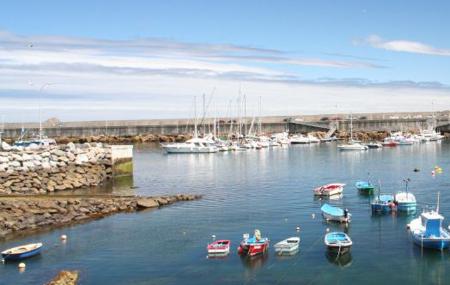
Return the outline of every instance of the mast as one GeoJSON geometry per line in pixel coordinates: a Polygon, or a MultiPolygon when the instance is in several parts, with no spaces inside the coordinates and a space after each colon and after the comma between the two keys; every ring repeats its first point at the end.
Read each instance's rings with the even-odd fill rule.
{"type": "Polygon", "coordinates": [[[202,97],[203,105],[203,114],[202,118],[203,124],[203,136],[206,132],[206,127],[205,123],[206,119],[206,96],[204,93],[202,97]]]}
{"type": "Polygon", "coordinates": [[[243,95],[244,112],[244,133],[247,133],[247,111],[246,113],[247,109],[246,98],[246,94],[243,95]]]}
{"type": "Polygon", "coordinates": [[[440,192],[438,192],[437,201],[437,203],[436,212],[439,213],[440,199],[440,192]]]}
{"type": "Polygon", "coordinates": [[[350,115],[350,131],[351,135],[350,133],[351,136],[350,141],[353,142],[353,132],[352,117],[352,112],[350,115]]]}
{"type": "Polygon", "coordinates": [[[194,138],[197,138],[198,137],[197,124],[197,118],[196,103],[196,96],[194,96],[194,138]]]}
{"type": "Polygon", "coordinates": [[[261,96],[259,96],[259,110],[258,125],[258,130],[260,136],[262,134],[262,130],[261,115],[261,96]]]}

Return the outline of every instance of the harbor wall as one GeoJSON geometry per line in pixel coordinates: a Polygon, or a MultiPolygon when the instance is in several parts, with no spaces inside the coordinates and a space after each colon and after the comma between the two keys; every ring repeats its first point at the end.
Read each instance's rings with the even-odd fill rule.
{"type": "Polygon", "coordinates": [[[95,143],[77,145],[70,143],[66,145],[53,146],[49,148],[35,149],[31,148],[23,149],[18,149],[12,148],[8,150],[4,150],[0,152],[0,194],[42,194],[57,191],[91,187],[96,186],[115,176],[114,168],[124,169],[118,175],[132,175],[132,148],[125,146],[117,146],[113,147],[95,143]]]}
{"type": "MultiPolygon", "coordinates": [[[[96,137],[102,136],[109,137],[129,137],[151,135],[157,136],[164,142],[164,136],[193,135],[194,129],[193,119],[129,120],[97,121],[61,122],[55,119],[43,122],[43,131],[46,136],[56,138],[73,137],[71,138],[96,137]]],[[[358,130],[381,131],[413,130],[427,127],[432,117],[436,121],[435,128],[448,132],[450,128],[450,111],[435,112],[383,113],[367,113],[353,114],[353,127],[358,130]]],[[[320,115],[276,116],[267,116],[261,118],[262,133],[274,133],[288,130],[293,133],[298,132],[323,131],[330,128],[330,123],[338,121],[338,130],[349,131],[350,114],[324,114],[320,115]]],[[[3,137],[14,139],[19,138],[24,128],[27,137],[39,134],[39,123],[5,123],[3,130],[3,137]]],[[[219,129],[219,135],[227,135],[231,128],[235,133],[238,128],[238,120],[234,119],[216,119],[219,129]]],[[[211,117],[200,121],[198,125],[198,133],[207,133],[212,131],[214,121],[211,117]]],[[[250,129],[253,118],[243,118],[242,133],[250,129]]],[[[257,130],[259,124],[253,123],[253,130],[257,130]]]]}

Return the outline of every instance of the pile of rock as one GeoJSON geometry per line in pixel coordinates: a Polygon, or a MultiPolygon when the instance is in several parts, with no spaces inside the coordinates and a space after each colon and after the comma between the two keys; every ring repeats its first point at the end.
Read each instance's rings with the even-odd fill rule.
{"type": "Polygon", "coordinates": [[[112,172],[111,149],[101,144],[91,144],[87,143],[79,145],[71,143],[65,145],[55,146],[51,148],[27,150],[13,150],[0,152],[0,194],[42,194],[59,190],[63,190],[94,186],[98,185],[106,179],[110,177],[112,172]]]}
{"type": "Polygon", "coordinates": [[[27,231],[51,227],[67,225],[82,221],[86,221],[102,217],[119,212],[130,212],[150,208],[154,208],[174,203],[180,201],[189,201],[201,198],[197,195],[180,195],[153,197],[141,197],[137,196],[127,197],[114,196],[80,197],[50,196],[6,197],[0,197],[0,238],[18,232],[23,233],[27,231]]]}
{"type": "Polygon", "coordinates": [[[55,138],[56,142],[60,144],[66,144],[70,142],[77,143],[86,143],[99,142],[109,144],[119,144],[130,143],[135,144],[140,143],[163,142],[183,142],[193,137],[190,135],[182,135],[184,134],[176,135],[171,135],[149,134],[139,134],[141,135],[128,136],[124,136],[102,135],[98,136],[76,137],[68,137],[64,136],[55,138]]]}

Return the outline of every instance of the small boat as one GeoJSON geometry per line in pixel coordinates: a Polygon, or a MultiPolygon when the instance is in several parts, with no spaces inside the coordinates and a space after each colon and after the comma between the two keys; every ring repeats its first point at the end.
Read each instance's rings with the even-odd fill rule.
{"type": "Polygon", "coordinates": [[[332,206],[326,203],[321,207],[322,215],[327,221],[335,221],[345,223],[349,223],[351,219],[351,215],[347,209],[344,210],[340,208],[332,206]]]}
{"type": "Polygon", "coordinates": [[[368,194],[372,194],[374,190],[375,187],[374,186],[370,181],[359,181],[355,183],[355,187],[362,193],[368,194]]]}
{"type": "Polygon", "coordinates": [[[264,254],[267,252],[269,245],[269,239],[266,237],[261,237],[261,234],[259,230],[255,230],[254,235],[254,236],[250,238],[248,234],[244,234],[243,239],[240,244],[238,248],[238,253],[242,255],[250,256],[251,257],[257,255],[264,254]]]}
{"type": "Polygon", "coordinates": [[[371,202],[371,206],[372,212],[377,213],[388,213],[392,211],[396,211],[396,206],[394,202],[394,196],[389,194],[381,194],[383,195],[379,195],[371,202]]]}
{"type": "Polygon", "coordinates": [[[370,149],[374,149],[381,148],[384,146],[380,143],[376,142],[369,142],[371,143],[367,143],[366,146],[370,149]]]}
{"type": "Polygon", "coordinates": [[[308,144],[310,143],[310,139],[309,138],[304,136],[300,134],[301,135],[295,135],[291,137],[290,142],[292,144],[308,144]]]}
{"type": "Polygon", "coordinates": [[[438,195],[438,205],[436,210],[432,210],[424,212],[417,218],[411,221],[409,225],[410,232],[412,236],[414,243],[422,248],[426,248],[442,250],[449,247],[450,243],[450,234],[446,229],[442,227],[443,216],[439,214],[439,193],[438,195]]]}
{"type": "Polygon", "coordinates": [[[207,250],[209,255],[228,255],[230,251],[230,247],[231,243],[230,240],[218,240],[211,243],[207,246],[207,250]]]}
{"type": "Polygon", "coordinates": [[[298,237],[291,237],[287,239],[286,239],[275,244],[274,246],[276,253],[280,255],[287,254],[287,255],[295,253],[299,248],[300,238],[298,237]]]}
{"type": "Polygon", "coordinates": [[[338,149],[342,151],[362,150],[367,150],[368,148],[367,146],[357,142],[349,142],[348,144],[344,144],[338,145],[338,149]]]}
{"type": "Polygon", "coordinates": [[[385,147],[396,147],[398,144],[398,142],[394,140],[390,139],[387,140],[385,139],[382,144],[385,147]]]}
{"type": "Polygon", "coordinates": [[[14,261],[23,259],[31,257],[40,254],[43,244],[41,243],[31,243],[33,244],[29,244],[23,245],[8,249],[2,252],[1,253],[3,260],[8,261],[14,261]]]}
{"type": "Polygon", "coordinates": [[[342,232],[332,232],[325,235],[324,242],[328,249],[332,251],[337,251],[339,256],[339,254],[341,254],[345,253],[349,251],[352,245],[352,241],[348,235],[346,233],[342,232]]]}
{"type": "Polygon", "coordinates": [[[328,184],[315,188],[314,191],[314,195],[319,196],[330,196],[340,194],[343,192],[345,184],[341,183],[330,183],[332,184],[328,184]]]}
{"type": "Polygon", "coordinates": [[[211,143],[211,142],[207,140],[202,138],[195,137],[183,143],[175,143],[163,144],[162,147],[167,153],[214,153],[218,152],[218,148],[211,143]]]}
{"type": "Polygon", "coordinates": [[[404,181],[406,185],[405,189],[406,188],[405,192],[398,192],[394,197],[394,202],[397,206],[398,211],[407,212],[412,212],[416,211],[417,204],[415,196],[411,193],[408,192],[408,184],[410,180],[409,178],[404,180],[404,181]]]}

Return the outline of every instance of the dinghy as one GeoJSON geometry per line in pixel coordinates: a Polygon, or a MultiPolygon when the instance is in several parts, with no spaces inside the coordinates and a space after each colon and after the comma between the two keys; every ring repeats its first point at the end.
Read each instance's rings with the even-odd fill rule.
{"type": "Polygon", "coordinates": [[[282,255],[284,254],[289,255],[297,252],[299,248],[300,238],[298,237],[291,237],[289,238],[279,242],[274,245],[275,251],[277,254],[282,255]]]}
{"type": "Polygon", "coordinates": [[[41,243],[31,243],[33,244],[28,244],[19,246],[12,248],[6,250],[1,253],[3,260],[8,261],[14,261],[23,259],[31,257],[40,254],[43,244],[41,243]]]}
{"type": "Polygon", "coordinates": [[[209,255],[228,255],[230,251],[230,247],[231,243],[230,240],[218,240],[211,243],[207,246],[207,250],[209,255]]]}
{"type": "Polygon", "coordinates": [[[332,251],[337,251],[338,254],[342,254],[348,252],[350,249],[352,245],[352,241],[348,235],[343,232],[332,232],[325,235],[324,242],[328,249],[332,251]]]}
{"type": "Polygon", "coordinates": [[[261,254],[265,254],[266,253],[269,246],[269,239],[266,237],[261,237],[261,234],[259,230],[255,230],[254,235],[254,236],[250,238],[248,233],[243,235],[243,239],[238,248],[238,253],[244,255],[250,256],[250,257],[261,254]]]}
{"type": "Polygon", "coordinates": [[[345,184],[341,183],[332,183],[330,184],[325,185],[315,188],[314,191],[314,195],[319,196],[330,196],[340,194],[343,192],[345,184]]]}
{"type": "Polygon", "coordinates": [[[324,218],[328,221],[335,221],[345,223],[349,223],[351,219],[351,215],[346,208],[345,210],[344,210],[340,208],[332,206],[326,203],[321,207],[322,214],[324,218]]]}

